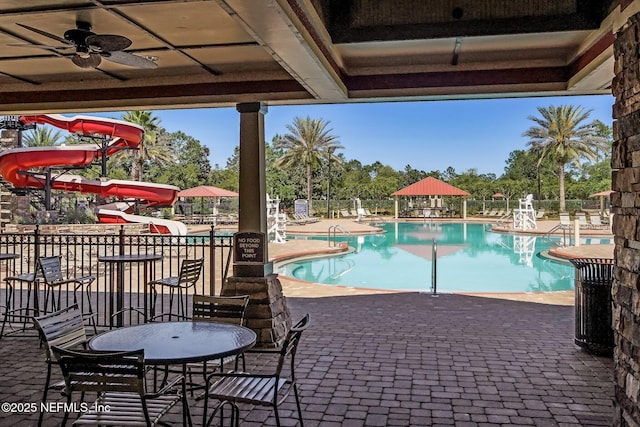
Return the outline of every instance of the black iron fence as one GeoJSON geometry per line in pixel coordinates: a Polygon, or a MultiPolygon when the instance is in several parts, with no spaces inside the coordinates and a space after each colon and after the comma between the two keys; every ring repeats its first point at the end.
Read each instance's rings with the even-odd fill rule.
{"type": "MultiPolygon", "coordinates": [[[[137,234],[136,230],[121,226],[93,230],[89,227],[79,228],[76,233],[60,228],[35,227],[32,231],[0,234],[0,253],[16,254],[18,258],[2,261],[0,278],[35,272],[38,256],[60,256],[64,276],[71,277],[94,275],[96,279],[91,286],[90,293],[79,292],[75,294],[84,312],[89,307],[89,298],[98,326],[110,326],[115,308],[116,290],[114,264],[102,262],[98,258],[126,254],[151,254],[160,255],[159,260],[148,263],[125,263],[121,265],[124,291],[123,297],[124,307],[145,307],[145,297],[149,297],[147,282],[153,278],[177,276],[183,259],[205,258],[205,267],[194,289],[188,291],[200,294],[213,295],[219,294],[221,287],[229,273],[233,249],[232,236],[227,234],[217,234],[213,228],[202,235],[176,236],[153,234],[137,234]]],[[[33,305],[34,295],[28,296],[28,282],[13,282],[14,286],[14,295],[7,310],[33,305]]],[[[74,295],[73,284],[56,287],[56,298],[61,308],[73,303],[74,295]]],[[[140,312],[128,309],[125,313],[125,323],[134,324],[144,321],[140,312]]],[[[7,284],[3,279],[0,283],[0,306],[4,308],[7,304],[7,284]]],[[[157,300],[157,312],[166,312],[167,297],[157,300]]],[[[46,289],[38,285],[39,306],[44,311],[43,305],[46,289]]]]}

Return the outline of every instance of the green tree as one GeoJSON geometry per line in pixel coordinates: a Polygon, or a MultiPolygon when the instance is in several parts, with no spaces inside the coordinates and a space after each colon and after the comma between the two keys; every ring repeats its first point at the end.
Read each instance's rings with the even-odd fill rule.
{"type": "Polygon", "coordinates": [[[552,106],[546,107],[537,107],[541,117],[529,116],[528,119],[538,124],[528,129],[523,135],[529,138],[528,145],[531,151],[538,154],[540,164],[547,158],[551,158],[556,164],[558,172],[559,188],[560,210],[566,212],[565,191],[565,165],[579,163],[582,158],[593,161],[598,160],[599,152],[606,148],[606,139],[598,135],[597,126],[593,123],[584,123],[589,117],[590,111],[583,111],[583,107],[576,107],[572,105],[564,105],[558,107],[552,106]]]}
{"type": "Polygon", "coordinates": [[[175,185],[183,189],[193,187],[207,183],[211,170],[211,166],[209,162],[209,148],[201,144],[200,141],[180,131],[168,134],[175,161],[164,164],[154,164],[149,169],[149,178],[154,182],[175,185]]]}
{"type": "Polygon", "coordinates": [[[342,163],[340,158],[335,154],[335,150],[345,148],[338,142],[337,137],[331,134],[332,129],[327,129],[329,122],[322,119],[312,119],[308,116],[305,118],[295,117],[292,125],[285,126],[289,132],[275,141],[274,148],[284,150],[282,155],[274,165],[279,168],[286,168],[293,167],[297,164],[302,164],[306,169],[307,196],[309,213],[312,211],[313,183],[313,173],[318,167],[331,161],[336,167],[342,163]]]}
{"type": "Polygon", "coordinates": [[[40,126],[32,130],[23,136],[22,142],[25,147],[38,147],[59,145],[63,138],[61,132],[53,129],[53,128],[45,126],[40,126]]]}
{"type": "Polygon", "coordinates": [[[173,154],[169,144],[169,139],[166,133],[159,126],[160,121],[158,117],[153,115],[153,112],[141,110],[142,111],[132,111],[125,113],[122,117],[123,120],[139,125],[144,129],[144,136],[132,158],[131,171],[131,179],[135,181],[142,181],[142,177],[145,164],[152,162],[156,162],[161,165],[168,163],[173,161],[173,154]]]}

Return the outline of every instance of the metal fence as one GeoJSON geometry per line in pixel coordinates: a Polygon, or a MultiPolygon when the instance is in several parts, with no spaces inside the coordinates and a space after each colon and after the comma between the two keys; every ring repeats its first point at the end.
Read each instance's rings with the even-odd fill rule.
{"type": "MultiPolygon", "coordinates": [[[[87,312],[89,297],[98,326],[109,326],[112,321],[116,288],[114,282],[114,265],[99,261],[99,257],[127,254],[154,254],[162,256],[159,260],[149,264],[139,263],[123,264],[120,277],[124,278],[124,307],[145,307],[145,299],[149,294],[146,283],[153,278],[177,276],[183,259],[205,258],[205,268],[192,293],[217,295],[229,272],[233,246],[231,235],[217,235],[213,228],[203,235],[173,236],[154,234],[128,234],[125,226],[112,227],[113,232],[99,234],[90,232],[76,233],[44,230],[37,225],[33,231],[21,233],[0,233],[0,252],[16,254],[16,259],[3,261],[1,278],[35,272],[38,256],[60,256],[64,276],[69,277],[92,275],[97,278],[91,286],[90,294],[77,293],[78,303],[87,312]]],[[[12,300],[8,311],[27,306],[28,282],[14,282],[15,286],[12,300]]],[[[61,308],[73,303],[74,293],[73,284],[56,287],[55,291],[61,308]]],[[[140,323],[144,320],[138,311],[130,310],[125,313],[125,323],[131,324],[140,323]]],[[[0,306],[7,307],[7,287],[4,279],[0,284],[0,306]]],[[[157,312],[167,311],[167,299],[158,297],[157,312]]],[[[38,298],[42,309],[46,289],[39,285],[38,298]]]]}

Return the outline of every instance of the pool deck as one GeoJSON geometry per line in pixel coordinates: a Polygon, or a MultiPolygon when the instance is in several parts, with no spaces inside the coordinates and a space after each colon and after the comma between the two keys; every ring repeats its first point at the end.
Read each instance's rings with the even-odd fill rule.
{"type": "MultiPolygon", "coordinates": [[[[412,292],[395,292],[320,285],[281,279],[293,321],[308,312],[311,316],[311,326],[303,335],[297,358],[297,375],[299,379],[302,409],[306,427],[415,426],[612,426],[613,359],[588,354],[574,344],[574,308],[569,305],[553,303],[549,300],[527,301],[523,293],[518,300],[473,295],[445,294],[437,296],[412,292]]],[[[45,355],[36,338],[4,338],[0,342],[1,402],[39,402],[45,373],[45,355]]],[[[284,244],[270,244],[269,249],[273,258],[328,251],[326,241],[292,240],[284,244]]],[[[246,427],[273,426],[275,422],[272,412],[264,408],[241,405],[241,426],[246,427]]],[[[0,415],[0,426],[35,426],[38,415],[29,411],[18,413],[3,411],[0,415]]],[[[294,399],[290,397],[281,407],[280,414],[283,426],[297,425],[294,399]]],[[[178,404],[162,420],[180,425],[181,408],[178,404]]],[[[246,366],[252,371],[263,369],[264,360],[249,354],[246,366]]],[[[44,426],[59,426],[62,414],[58,411],[46,414],[44,426]]],[[[203,402],[191,400],[195,424],[199,425],[203,402]]],[[[313,226],[324,233],[333,221],[313,226]]],[[[344,223],[353,233],[365,225],[344,223]]],[[[62,401],[60,394],[51,392],[50,400],[62,401]]],[[[54,369],[54,381],[60,380],[60,373],[54,369]]]]}

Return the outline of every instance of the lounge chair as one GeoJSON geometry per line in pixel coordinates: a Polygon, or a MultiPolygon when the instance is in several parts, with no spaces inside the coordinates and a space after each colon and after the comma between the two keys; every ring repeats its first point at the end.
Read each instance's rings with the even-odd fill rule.
{"type": "Polygon", "coordinates": [[[543,207],[536,212],[536,219],[543,219],[545,213],[545,209],[543,207]]]}
{"type": "Polygon", "coordinates": [[[576,212],[575,217],[578,220],[580,229],[587,229],[591,228],[589,223],[588,223],[586,218],[586,214],[582,212],[576,212]]]}
{"type": "Polygon", "coordinates": [[[350,212],[349,211],[345,209],[341,209],[339,212],[341,217],[346,218],[350,218],[352,216],[350,212]]]}
{"type": "Polygon", "coordinates": [[[602,223],[601,218],[599,214],[593,214],[589,217],[591,228],[596,229],[604,229],[609,225],[602,223]]]}
{"type": "Polygon", "coordinates": [[[566,230],[571,229],[572,225],[569,214],[567,213],[560,213],[559,217],[560,219],[560,228],[566,230]]]}
{"type": "Polygon", "coordinates": [[[304,225],[307,223],[303,220],[301,220],[292,215],[288,215],[287,220],[287,222],[293,225],[304,225]]]}

